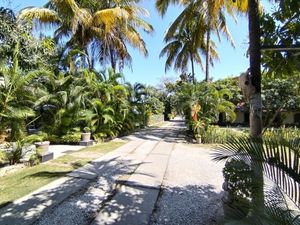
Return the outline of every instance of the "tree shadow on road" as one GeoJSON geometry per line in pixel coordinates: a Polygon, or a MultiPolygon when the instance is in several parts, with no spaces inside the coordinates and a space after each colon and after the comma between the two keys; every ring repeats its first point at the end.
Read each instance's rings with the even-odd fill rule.
{"type": "MultiPolygon", "coordinates": [[[[75,198],[83,192],[87,192],[86,196],[87,204],[107,198],[107,194],[100,197],[88,192],[87,189],[94,187],[108,193],[112,191],[114,183],[119,176],[126,173],[130,167],[136,167],[137,165],[135,161],[115,158],[96,162],[87,165],[88,171],[80,169],[81,173],[77,178],[76,175],[69,176],[56,180],[56,185],[52,188],[42,191],[34,193],[28,198],[20,199],[2,206],[0,210],[0,225],[22,225],[31,224],[40,218],[46,213],[49,217],[55,211],[55,207],[53,207],[64,203],[62,202],[71,196],[75,198]]],[[[36,174],[36,176],[51,176],[54,174],[44,173],[42,174],[36,174]]],[[[76,202],[74,207],[79,209],[86,204],[85,203],[76,205],[76,202]]],[[[61,221],[70,221],[71,218],[65,217],[67,218],[61,218],[61,221]]],[[[58,222],[54,222],[50,224],[67,224],[58,222]]]]}
{"type": "Polygon", "coordinates": [[[145,188],[136,186],[132,187],[126,185],[121,187],[115,197],[102,208],[95,221],[90,225],[103,224],[126,225],[139,225],[143,224],[158,225],[214,225],[221,224],[223,219],[222,194],[215,191],[213,187],[209,185],[204,185],[200,186],[190,185],[179,187],[166,188],[161,191],[149,188],[145,188]],[[155,209],[153,212],[152,210],[155,205],[155,209]]]}

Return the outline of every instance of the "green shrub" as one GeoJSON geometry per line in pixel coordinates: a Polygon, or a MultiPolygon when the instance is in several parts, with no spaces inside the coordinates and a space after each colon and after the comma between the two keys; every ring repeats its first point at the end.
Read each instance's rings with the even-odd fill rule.
{"type": "Polygon", "coordinates": [[[59,136],[55,135],[49,135],[48,137],[49,139],[47,140],[51,141],[49,142],[53,144],[57,144],[61,143],[60,140],[59,136]]]}
{"type": "Polygon", "coordinates": [[[22,144],[21,146],[18,142],[15,144],[10,145],[7,151],[6,150],[6,154],[7,160],[8,160],[10,165],[15,165],[13,164],[19,163],[22,157],[22,144]]]}
{"type": "Polygon", "coordinates": [[[293,138],[298,137],[300,138],[300,129],[296,127],[291,127],[287,128],[285,127],[282,127],[278,128],[270,128],[265,131],[263,135],[266,139],[267,138],[281,137],[288,140],[293,138]]]}
{"type": "Polygon", "coordinates": [[[88,133],[92,132],[90,131],[92,130],[88,127],[84,127],[83,130],[83,132],[88,133]]]}
{"type": "Polygon", "coordinates": [[[49,139],[49,135],[47,133],[43,132],[39,131],[41,132],[38,132],[38,133],[27,136],[23,139],[23,142],[28,143],[40,142],[44,141],[48,141],[49,139]]]}
{"type": "Polygon", "coordinates": [[[53,135],[49,135],[49,141],[53,144],[78,144],[81,140],[81,132],[74,132],[70,133],[69,133],[62,136],[53,135]]]}
{"type": "Polygon", "coordinates": [[[60,137],[60,141],[61,143],[72,144],[76,144],[80,142],[81,138],[81,133],[71,133],[64,135],[60,137]]]}
{"type": "Polygon", "coordinates": [[[230,128],[221,128],[218,126],[208,126],[207,130],[201,129],[201,134],[202,142],[208,144],[224,144],[228,142],[232,137],[241,136],[245,135],[244,133],[240,131],[236,131],[230,128]]]}
{"type": "Polygon", "coordinates": [[[107,138],[107,134],[105,133],[99,132],[101,133],[94,134],[93,137],[96,142],[102,142],[107,138]]]}
{"type": "Polygon", "coordinates": [[[251,190],[252,182],[252,178],[251,180],[252,172],[250,166],[243,161],[241,160],[237,160],[233,159],[231,160],[226,162],[225,166],[223,170],[223,174],[224,178],[227,183],[227,187],[228,191],[238,198],[250,198],[252,194],[252,188],[251,190]]]}
{"type": "Polygon", "coordinates": [[[38,165],[41,161],[41,155],[43,150],[38,148],[37,148],[34,153],[32,153],[29,159],[29,165],[32,166],[38,165]]]}

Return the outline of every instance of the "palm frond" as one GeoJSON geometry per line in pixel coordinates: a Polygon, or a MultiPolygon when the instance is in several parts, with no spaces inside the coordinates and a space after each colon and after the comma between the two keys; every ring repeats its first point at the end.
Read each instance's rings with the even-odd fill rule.
{"type": "Polygon", "coordinates": [[[18,20],[36,20],[40,23],[46,23],[54,25],[59,25],[61,22],[61,20],[58,14],[54,11],[50,9],[44,8],[30,7],[22,10],[18,16],[18,20]]]}
{"type": "Polygon", "coordinates": [[[243,160],[249,164],[253,163],[258,167],[263,166],[264,174],[280,187],[291,200],[299,207],[300,205],[300,172],[299,167],[300,159],[299,148],[295,148],[294,142],[294,140],[287,140],[281,137],[263,138],[263,140],[259,139],[253,139],[241,137],[231,139],[228,144],[222,146],[213,153],[213,158],[218,161],[232,158],[240,160],[243,160]]]}

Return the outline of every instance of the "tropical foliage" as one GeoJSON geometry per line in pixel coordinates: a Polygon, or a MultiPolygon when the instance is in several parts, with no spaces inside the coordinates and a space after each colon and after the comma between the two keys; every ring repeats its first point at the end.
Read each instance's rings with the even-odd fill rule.
{"type": "Polygon", "coordinates": [[[265,127],[269,127],[274,122],[275,118],[278,118],[277,125],[281,125],[281,119],[285,119],[280,116],[281,111],[289,112],[296,111],[300,109],[299,86],[299,82],[298,75],[290,78],[277,78],[273,76],[264,76],[262,80],[262,99],[265,113],[263,115],[265,127]]]}
{"type": "Polygon", "coordinates": [[[29,85],[32,80],[39,75],[37,72],[30,72],[23,74],[18,65],[19,44],[17,43],[14,51],[12,67],[4,66],[0,69],[0,73],[4,79],[4,83],[0,85],[0,133],[2,133],[4,129],[10,127],[11,131],[10,140],[15,141],[21,138],[25,129],[26,123],[26,118],[35,116],[35,112],[31,108],[34,100],[33,87],[29,85]]]}
{"type": "Polygon", "coordinates": [[[54,52],[55,48],[54,43],[50,38],[42,37],[38,39],[32,36],[31,33],[32,25],[29,23],[18,23],[16,18],[12,10],[4,8],[0,8],[0,44],[1,42],[0,51],[0,55],[1,57],[0,64],[5,66],[11,64],[13,60],[15,49],[18,44],[18,64],[20,68],[27,71],[37,69],[41,66],[46,67],[44,66],[50,65],[54,58],[54,52]]]}
{"type": "Polygon", "coordinates": [[[128,52],[126,44],[130,44],[133,47],[138,49],[145,55],[147,55],[147,50],[144,42],[137,29],[140,28],[147,32],[151,32],[153,29],[151,25],[143,20],[140,16],[147,16],[148,12],[134,3],[137,1],[108,1],[102,2],[94,1],[81,1],[69,0],[59,1],[51,0],[42,8],[27,8],[21,11],[18,19],[22,21],[26,20],[35,21],[40,25],[52,25],[56,27],[55,33],[55,41],[65,42],[63,49],[63,53],[76,49],[80,50],[84,53],[86,62],[91,69],[95,64],[95,60],[103,64],[110,63],[112,68],[115,70],[118,61],[121,68],[127,63],[131,63],[131,57],[128,52]]]}
{"type": "MultiPolygon", "coordinates": [[[[11,10],[0,7],[0,142],[10,142],[12,151],[6,152],[0,151],[0,163],[18,163],[23,153],[23,146],[34,136],[28,136],[30,129],[42,131],[38,137],[60,143],[75,143],[79,141],[81,131],[91,131],[94,140],[100,141],[133,131],[148,124],[150,115],[164,114],[171,118],[178,114],[184,115],[190,132],[197,138],[202,137],[203,143],[226,143],[215,154],[216,160],[230,160],[224,170],[227,187],[233,194],[235,200],[241,200],[246,209],[243,214],[243,222],[251,224],[299,224],[298,218],[285,202],[285,195],[299,207],[299,138],[299,130],[266,130],[264,138],[249,138],[243,132],[215,127],[221,113],[229,121],[235,120],[235,106],[243,100],[237,84],[237,78],[214,82],[200,82],[195,79],[195,63],[204,68],[201,56],[205,54],[205,80],[210,81],[209,68],[218,58],[216,44],[211,38],[215,36],[220,41],[222,33],[233,46],[234,44],[227,27],[226,13],[235,18],[235,12],[245,12],[249,2],[250,54],[251,80],[256,89],[253,99],[260,103],[261,92],[265,107],[267,120],[283,108],[289,110],[299,107],[299,78],[299,53],[264,52],[262,60],[267,75],[263,81],[263,93],[261,89],[259,33],[263,33],[261,40],[263,45],[299,45],[299,0],[276,1],[279,7],[271,14],[263,14],[261,18],[261,28],[263,32],[259,32],[258,20],[258,1],[233,0],[156,0],[156,6],[160,14],[164,15],[170,4],[180,4],[184,9],[173,22],[166,33],[164,41],[166,45],[161,52],[160,57],[166,56],[166,70],[172,67],[182,72],[181,79],[174,83],[166,83],[163,90],[138,83],[134,84],[127,83],[121,72],[125,65],[131,66],[132,58],[127,47],[136,49],[146,56],[148,52],[140,31],[151,33],[154,28],[143,18],[148,16],[148,11],[138,5],[139,0],[111,0],[107,1],[89,0],[49,0],[45,6],[40,8],[32,7],[23,9],[16,17],[11,10]],[[262,171],[274,184],[274,188],[267,189],[261,194],[263,182],[262,171]],[[38,39],[36,34],[50,27],[55,31],[52,39],[41,34],[38,39]],[[255,215],[261,208],[263,213],[255,215]],[[191,74],[188,70],[190,64],[192,68],[191,74]]],[[[261,112],[260,104],[255,104],[256,109],[251,111],[251,135],[259,136],[261,131],[259,122],[260,116],[253,117],[253,112],[261,112]]]]}
{"type": "MultiPolygon", "coordinates": [[[[245,224],[251,224],[255,220],[257,224],[299,224],[298,214],[288,209],[290,204],[286,204],[285,195],[294,202],[295,206],[299,207],[299,175],[298,171],[300,159],[299,158],[299,139],[294,137],[280,136],[272,134],[274,135],[261,139],[250,139],[246,137],[233,138],[214,153],[215,160],[235,160],[246,163],[246,168],[248,165],[248,174],[252,180],[251,189],[244,193],[244,196],[250,199],[249,212],[257,207],[253,201],[253,196],[260,184],[256,182],[260,180],[257,171],[262,170],[264,175],[270,179],[276,187],[274,188],[267,183],[268,187],[265,188],[265,202],[266,212],[258,215],[245,214],[246,218],[241,218],[245,224]],[[249,167],[251,164],[251,170],[249,167]]],[[[243,174],[243,172],[238,172],[238,176],[243,174]]],[[[240,187],[239,191],[243,191],[240,187]]]]}
{"type": "Polygon", "coordinates": [[[190,131],[192,131],[196,134],[202,134],[206,132],[210,124],[218,123],[220,113],[224,113],[227,120],[232,122],[235,118],[235,105],[231,101],[233,96],[229,89],[216,83],[209,83],[203,82],[192,84],[185,80],[180,80],[173,84],[166,84],[167,90],[169,92],[168,96],[171,107],[173,111],[177,114],[183,114],[189,127],[190,131]]]}
{"type": "MultiPolygon", "coordinates": [[[[179,4],[184,6],[184,10],[175,20],[170,27],[165,38],[165,42],[170,42],[162,51],[164,54],[169,51],[169,56],[166,63],[167,67],[174,61],[177,54],[178,54],[175,64],[175,68],[185,69],[187,65],[187,60],[190,59],[193,71],[194,64],[193,66],[194,61],[202,65],[199,52],[206,55],[206,61],[205,71],[206,73],[205,80],[209,82],[209,64],[213,65],[214,60],[218,59],[218,56],[215,43],[211,39],[211,34],[214,32],[220,41],[220,34],[223,34],[230,42],[234,46],[233,40],[227,27],[225,14],[227,13],[235,18],[234,14],[236,11],[245,12],[247,8],[247,1],[215,0],[206,1],[198,0],[194,1],[180,0],[173,1],[169,0],[156,0],[156,6],[161,15],[165,14],[167,9],[170,4],[179,4]],[[176,42],[181,41],[183,46],[176,44],[176,42]],[[182,48],[181,52],[179,53],[180,48],[182,48]],[[171,56],[170,53],[174,53],[171,56]]],[[[191,72],[194,76],[194,71],[191,72]]]]}
{"type": "Polygon", "coordinates": [[[299,74],[300,67],[299,60],[300,62],[300,57],[295,48],[293,51],[293,46],[299,48],[300,40],[299,38],[300,34],[300,29],[299,12],[300,2],[296,0],[286,0],[284,1],[276,1],[278,2],[272,11],[272,13],[264,13],[261,19],[261,23],[262,45],[274,49],[276,45],[280,45],[284,48],[289,48],[291,51],[276,51],[272,50],[264,51],[262,57],[262,63],[266,72],[269,74],[273,74],[278,77],[288,77],[293,75],[298,72],[299,74]]]}
{"type": "MultiPolygon", "coordinates": [[[[151,114],[162,114],[164,109],[155,89],[138,83],[133,85],[126,83],[122,74],[115,71],[118,62],[120,70],[126,62],[130,63],[131,58],[127,50],[127,44],[138,49],[147,56],[146,45],[138,31],[141,27],[144,31],[149,32],[153,30],[150,24],[144,21],[141,17],[149,15],[146,10],[136,5],[137,1],[110,1],[105,3],[96,1],[50,1],[42,8],[27,8],[21,11],[16,19],[12,10],[1,8],[0,12],[1,28],[0,39],[1,43],[0,50],[1,57],[0,74],[0,133],[1,141],[21,141],[28,135],[30,130],[40,130],[48,140],[58,143],[78,143],[80,139],[80,132],[89,127],[95,140],[104,140],[133,130],[146,125],[147,119],[151,114]],[[55,28],[54,39],[42,36],[38,40],[31,32],[49,25],[55,28]],[[99,65],[107,64],[108,61],[113,69],[95,69],[96,62],[99,65]]],[[[13,163],[19,162],[20,155],[13,163]]],[[[22,145],[17,148],[22,151],[22,145]]]]}

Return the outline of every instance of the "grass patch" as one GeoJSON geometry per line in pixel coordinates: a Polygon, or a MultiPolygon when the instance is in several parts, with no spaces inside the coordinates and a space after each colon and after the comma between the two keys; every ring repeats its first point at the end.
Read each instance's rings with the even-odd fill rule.
{"type": "Polygon", "coordinates": [[[91,152],[97,152],[101,154],[104,154],[109,152],[113,149],[117,148],[126,143],[122,142],[116,142],[112,141],[110,142],[106,142],[98,144],[93,146],[87,147],[76,152],[82,152],[86,153],[91,152]]]}
{"type": "Polygon", "coordinates": [[[58,158],[42,164],[32,167],[28,167],[6,176],[0,177],[0,208],[19,198],[26,195],[35,190],[59,178],[64,176],[68,173],[76,169],[85,165],[89,162],[119,147],[126,143],[122,142],[106,142],[90,147],[85,148],[78,151],[67,154],[58,158]]]}

